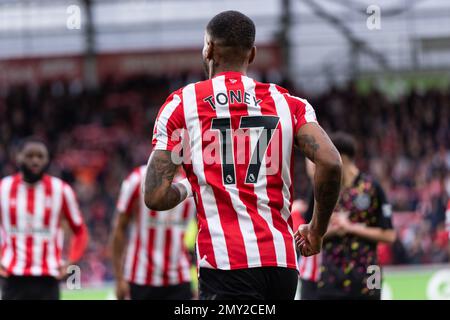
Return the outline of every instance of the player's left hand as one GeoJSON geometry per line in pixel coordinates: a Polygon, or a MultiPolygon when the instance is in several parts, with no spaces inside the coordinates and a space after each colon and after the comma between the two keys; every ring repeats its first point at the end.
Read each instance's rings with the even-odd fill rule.
{"type": "Polygon", "coordinates": [[[300,225],[297,231],[294,236],[295,238],[296,244],[302,256],[309,256],[314,255],[320,253],[321,248],[322,244],[322,236],[311,228],[310,224],[304,224],[300,225]]]}

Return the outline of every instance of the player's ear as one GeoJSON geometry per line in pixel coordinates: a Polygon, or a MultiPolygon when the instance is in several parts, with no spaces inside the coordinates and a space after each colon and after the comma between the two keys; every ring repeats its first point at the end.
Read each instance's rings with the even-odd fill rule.
{"type": "Polygon", "coordinates": [[[204,40],[203,55],[204,60],[210,60],[213,58],[214,48],[214,44],[210,36],[209,36],[208,32],[205,32],[204,40]]]}
{"type": "Polygon", "coordinates": [[[214,42],[213,42],[210,40],[209,40],[206,45],[206,48],[205,57],[207,60],[211,60],[213,59],[214,51],[214,42]]]}
{"type": "Polygon", "coordinates": [[[251,50],[250,51],[248,63],[250,64],[253,63],[254,59],[255,61],[256,54],[256,50],[257,52],[256,46],[253,46],[251,50]]]}

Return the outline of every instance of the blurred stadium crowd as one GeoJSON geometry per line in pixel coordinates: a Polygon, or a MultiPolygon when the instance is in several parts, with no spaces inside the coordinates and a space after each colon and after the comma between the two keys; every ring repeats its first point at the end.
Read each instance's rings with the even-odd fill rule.
{"type": "MultiPolygon", "coordinates": [[[[95,90],[85,90],[79,82],[52,82],[34,86],[17,86],[0,89],[0,175],[5,176],[15,172],[14,158],[16,146],[20,139],[31,134],[47,139],[52,154],[51,173],[61,177],[74,186],[91,234],[90,247],[82,262],[84,281],[94,283],[112,279],[108,246],[116,199],[122,179],[136,166],[145,163],[150,152],[153,123],[159,108],[170,92],[190,82],[201,79],[201,74],[182,74],[165,77],[142,76],[120,81],[106,80],[95,90]]],[[[362,169],[369,171],[378,179],[386,191],[395,211],[394,222],[401,239],[391,247],[380,247],[380,260],[387,264],[437,263],[449,261],[448,238],[444,226],[446,205],[450,192],[450,91],[411,92],[395,100],[390,100],[380,92],[373,90],[366,94],[359,93],[355,85],[350,84],[344,88],[333,88],[319,95],[312,97],[297,90],[285,82],[284,86],[300,97],[306,97],[315,108],[320,123],[328,131],[344,130],[356,136],[359,146],[357,162],[362,169]]],[[[300,154],[297,152],[296,181],[296,198],[305,198],[309,188],[300,154]]]]}

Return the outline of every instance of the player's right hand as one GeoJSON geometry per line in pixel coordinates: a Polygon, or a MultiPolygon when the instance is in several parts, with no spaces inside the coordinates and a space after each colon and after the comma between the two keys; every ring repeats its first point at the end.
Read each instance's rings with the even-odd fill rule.
{"type": "Polygon", "coordinates": [[[118,280],[116,283],[116,298],[119,300],[124,300],[130,297],[129,296],[130,291],[128,282],[122,279],[123,280],[118,280]]]}
{"type": "Polygon", "coordinates": [[[309,256],[314,255],[320,253],[321,248],[322,244],[322,236],[311,228],[310,224],[304,224],[300,225],[297,231],[294,236],[295,236],[296,245],[300,252],[302,256],[309,256]]]}

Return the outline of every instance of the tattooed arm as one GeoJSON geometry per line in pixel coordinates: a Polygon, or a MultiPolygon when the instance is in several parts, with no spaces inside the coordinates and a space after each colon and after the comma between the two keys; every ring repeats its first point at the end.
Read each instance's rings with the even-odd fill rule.
{"type": "Polygon", "coordinates": [[[146,175],[144,183],[144,199],[146,206],[150,209],[159,211],[168,210],[175,207],[187,197],[188,193],[186,186],[182,183],[172,183],[174,177],[178,169],[178,165],[173,162],[171,155],[171,151],[156,150],[152,152],[147,165],[146,175]]]}
{"type": "Polygon", "coordinates": [[[327,229],[330,217],[333,211],[339,196],[341,181],[341,176],[342,164],[340,155],[324,130],[316,123],[307,123],[300,128],[296,137],[296,142],[304,154],[308,158],[315,164],[314,185],[314,192],[315,200],[313,216],[311,221],[308,225],[304,225],[300,227],[296,234],[296,241],[301,251],[302,255],[311,255],[320,252],[322,238],[327,229]]]}

